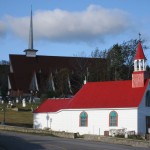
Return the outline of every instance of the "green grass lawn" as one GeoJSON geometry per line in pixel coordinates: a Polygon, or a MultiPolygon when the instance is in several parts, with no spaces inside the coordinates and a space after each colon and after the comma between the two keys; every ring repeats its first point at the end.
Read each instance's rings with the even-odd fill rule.
{"type": "MultiPolygon", "coordinates": [[[[37,105],[33,107],[33,105],[29,104],[26,106],[28,107],[22,108],[21,104],[17,104],[17,107],[22,111],[15,111],[9,108],[6,108],[5,115],[5,124],[8,125],[22,126],[25,127],[33,127],[33,115],[32,111],[29,111],[29,107],[30,109],[32,105],[33,109],[34,109],[38,106],[37,105]]],[[[4,111],[1,109],[3,109],[3,105],[0,105],[0,122],[2,123],[4,120],[4,111]]]]}

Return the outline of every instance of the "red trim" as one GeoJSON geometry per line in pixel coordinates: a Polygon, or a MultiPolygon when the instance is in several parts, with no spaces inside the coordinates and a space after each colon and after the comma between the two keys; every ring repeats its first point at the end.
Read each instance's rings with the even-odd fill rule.
{"type": "Polygon", "coordinates": [[[118,113],[115,111],[111,111],[109,114],[109,127],[118,127],[118,113]],[[110,126],[110,115],[112,112],[116,112],[117,116],[116,117],[116,126],[110,126]]]}

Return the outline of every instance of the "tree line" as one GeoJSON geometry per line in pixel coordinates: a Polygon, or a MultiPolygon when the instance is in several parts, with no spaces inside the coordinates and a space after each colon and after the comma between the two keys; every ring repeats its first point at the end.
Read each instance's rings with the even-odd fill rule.
{"type": "MultiPolygon", "coordinates": [[[[106,79],[107,81],[112,80],[126,80],[131,79],[133,70],[134,68],[133,63],[134,65],[134,58],[136,53],[138,42],[140,40],[135,39],[131,39],[131,40],[121,43],[123,44],[118,44],[118,43],[113,45],[112,47],[107,50],[99,50],[97,47],[96,50],[92,51],[91,56],[95,58],[96,57],[98,58],[102,58],[106,59],[107,63],[107,72],[106,79]]],[[[142,39],[143,48],[144,50],[148,49],[148,46],[144,45],[145,41],[143,40],[142,39]]],[[[149,67],[147,64],[147,71],[149,71],[149,67]]]]}
{"type": "Polygon", "coordinates": [[[0,96],[5,97],[7,95],[8,89],[8,80],[9,66],[9,62],[4,60],[0,61],[0,96]]]}

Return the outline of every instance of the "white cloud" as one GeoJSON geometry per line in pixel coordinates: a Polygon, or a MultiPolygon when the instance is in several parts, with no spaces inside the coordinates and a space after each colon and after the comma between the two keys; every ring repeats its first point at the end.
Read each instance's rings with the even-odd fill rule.
{"type": "MultiPolygon", "coordinates": [[[[101,40],[102,39],[106,36],[115,35],[120,34],[127,30],[131,25],[131,21],[127,13],[121,10],[117,9],[108,9],[98,6],[94,5],[90,5],[86,10],[78,12],[71,12],[59,9],[57,9],[50,11],[36,11],[33,15],[34,37],[41,39],[46,39],[52,41],[62,41],[66,42],[75,41],[75,42],[80,41],[85,42],[101,40]]],[[[9,25],[13,32],[18,36],[28,38],[29,30],[29,23],[30,17],[15,18],[15,17],[10,16],[6,18],[9,22],[9,25]]]]}
{"type": "Polygon", "coordinates": [[[6,16],[7,22],[8,20],[8,25],[7,25],[12,31],[13,32],[18,36],[23,38],[27,38],[27,37],[29,34],[29,20],[30,22],[29,17],[16,18],[11,16],[6,16]]]}

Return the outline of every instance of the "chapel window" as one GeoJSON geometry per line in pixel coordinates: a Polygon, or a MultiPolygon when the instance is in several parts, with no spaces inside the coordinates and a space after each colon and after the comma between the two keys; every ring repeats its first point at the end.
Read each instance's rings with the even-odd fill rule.
{"type": "Polygon", "coordinates": [[[83,112],[80,113],[80,126],[83,127],[87,126],[88,124],[88,117],[87,113],[83,111],[83,112]]]}
{"type": "Polygon", "coordinates": [[[109,115],[109,126],[118,126],[118,115],[116,111],[111,111],[109,115]]]}
{"type": "Polygon", "coordinates": [[[149,107],[150,107],[150,91],[147,91],[146,96],[146,106],[149,107]]]}

